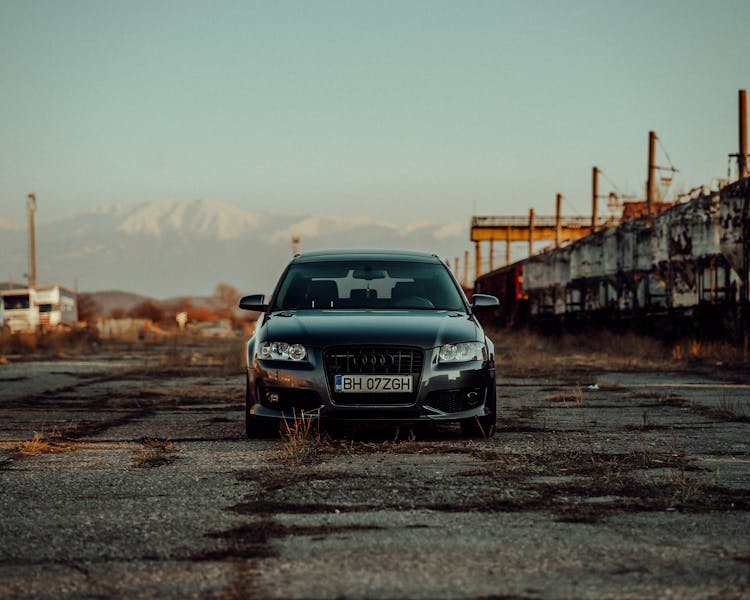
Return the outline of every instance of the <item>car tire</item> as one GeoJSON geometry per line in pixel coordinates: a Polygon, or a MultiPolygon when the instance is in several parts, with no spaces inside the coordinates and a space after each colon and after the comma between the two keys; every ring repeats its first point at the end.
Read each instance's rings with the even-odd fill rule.
{"type": "Polygon", "coordinates": [[[250,411],[252,403],[249,378],[246,374],[245,412],[245,422],[246,436],[253,439],[262,438],[273,438],[279,436],[279,424],[275,421],[252,415],[250,411]]]}

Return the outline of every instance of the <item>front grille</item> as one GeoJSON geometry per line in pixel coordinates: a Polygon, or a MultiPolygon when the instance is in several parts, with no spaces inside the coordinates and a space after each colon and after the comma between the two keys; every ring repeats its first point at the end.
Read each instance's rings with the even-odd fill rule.
{"type": "Polygon", "coordinates": [[[480,387],[475,389],[447,390],[434,391],[430,393],[424,403],[426,405],[446,413],[453,413],[468,410],[477,406],[482,402],[484,398],[483,391],[480,387]],[[472,392],[477,394],[476,400],[470,400],[468,394],[472,392]]]}
{"type": "Polygon", "coordinates": [[[412,348],[385,346],[359,346],[355,347],[335,347],[324,350],[324,360],[327,378],[333,401],[336,405],[409,405],[415,402],[422,371],[423,355],[421,350],[412,348]],[[335,393],[334,379],[337,374],[346,375],[368,374],[379,375],[413,375],[413,393],[335,393]]]}

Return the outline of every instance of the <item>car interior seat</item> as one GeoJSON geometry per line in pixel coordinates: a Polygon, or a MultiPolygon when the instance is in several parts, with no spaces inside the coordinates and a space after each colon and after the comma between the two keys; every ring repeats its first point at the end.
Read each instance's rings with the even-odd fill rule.
{"type": "Polygon", "coordinates": [[[307,305],[313,308],[329,308],[334,306],[334,302],[338,301],[339,297],[338,292],[338,287],[335,281],[329,280],[314,280],[309,283],[306,297],[307,305]]]}

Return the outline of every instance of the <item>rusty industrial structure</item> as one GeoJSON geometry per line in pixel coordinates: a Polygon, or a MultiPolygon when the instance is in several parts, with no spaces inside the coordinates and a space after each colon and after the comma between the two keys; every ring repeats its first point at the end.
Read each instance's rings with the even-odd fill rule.
{"type": "MultiPolygon", "coordinates": [[[[490,270],[494,269],[494,245],[497,240],[505,244],[505,264],[511,263],[511,244],[515,242],[524,242],[528,244],[529,254],[533,254],[534,241],[555,241],[556,247],[565,242],[577,240],[590,234],[593,228],[591,219],[584,217],[562,217],[558,211],[556,216],[537,216],[532,208],[528,217],[518,216],[501,217],[493,216],[473,216],[471,222],[471,239],[475,244],[476,277],[481,275],[482,253],[482,242],[489,241],[490,270]]],[[[607,222],[599,219],[598,226],[604,226],[607,222]]]]}
{"type": "Polygon", "coordinates": [[[489,271],[494,271],[494,243],[499,241],[505,244],[505,265],[511,264],[511,243],[524,242],[528,244],[528,256],[534,255],[534,241],[554,241],[555,247],[581,239],[604,228],[615,226],[620,222],[660,213],[675,204],[661,200],[657,186],[658,173],[668,172],[669,176],[660,178],[664,182],[671,182],[671,175],[678,171],[673,165],[661,166],[656,164],[656,146],[658,137],[654,131],[650,131],[648,141],[648,156],[646,194],[646,201],[628,201],[622,203],[622,213],[620,218],[600,218],[599,213],[599,201],[606,197],[611,204],[617,204],[620,199],[613,191],[605,196],[599,194],[599,179],[601,168],[592,166],[591,191],[591,217],[562,217],[562,194],[556,194],[556,216],[537,216],[534,209],[530,209],[528,218],[523,216],[472,216],[470,228],[470,238],[475,244],[475,280],[483,274],[483,258],[482,242],[489,241],[489,271]]]}
{"type": "MultiPolygon", "coordinates": [[[[668,203],[658,197],[655,180],[658,170],[677,171],[672,167],[660,167],[654,163],[655,133],[649,131],[649,160],[645,202],[634,203],[619,224],[597,228],[595,201],[598,195],[594,168],[592,223],[587,227],[578,220],[580,236],[570,227],[569,243],[552,247],[540,253],[478,276],[473,291],[497,295],[502,305],[494,317],[508,324],[524,321],[559,326],[580,326],[586,323],[657,325],[660,331],[719,335],[748,342],[750,335],[750,181],[748,175],[747,120],[746,95],[743,89],[739,95],[739,152],[730,156],[737,159],[737,180],[716,190],[702,190],[700,194],[682,202],[668,203]]],[[[516,240],[527,234],[530,242],[539,221],[530,218],[526,229],[513,231],[516,240]]],[[[472,221],[472,240],[482,239],[473,227],[482,223],[481,217],[472,221]]],[[[546,220],[547,229],[543,235],[555,239],[546,220]]],[[[494,223],[507,223],[496,217],[494,223]]]]}

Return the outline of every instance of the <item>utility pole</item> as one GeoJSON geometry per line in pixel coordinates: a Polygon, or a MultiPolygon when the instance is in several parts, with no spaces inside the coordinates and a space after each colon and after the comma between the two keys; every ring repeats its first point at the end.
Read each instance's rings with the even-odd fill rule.
{"type": "Polygon", "coordinates": [[[459,258],[457,255],[454,259],[454,272],[456,279],[460,279],[459,270],[459,258]]]}
{"type": "Polygon", "coordinates": [[[598,180],[599,170],[597,166],[592,167],[592,217],[591,230],[593,234],[597,231],[598,219],[598,180]]]}
{"type": "Polygon", "coordinates": [[[511,263],[511,239],[510,228],[506,228],[505,232],[506,234],[506,242],[505,246],[506,250],[506,257],[505,264],[508,265],[511,263]]]}
{"type": "Polygon", "coordinates": [[[292,255],[295,256],[299,254],[300,252],[300,243],[301,239],[300,236],[292,236],[291,240],[292,246],[292,255]]]}
{"type": "Polygon", "coordinates": [[[482,259],[481,252],[481,242],[476,240],[475,245],[475,281],[481,274],[482,259]]]}
{"type": "Polygon", "coordinates": [[[464,256],[464,269],[463,286],[467,288],[469,287],[469,251],[465,249],[464,256]]]}
{"type": "Polygon", "coordinates": [[[559,193],[557,193],[556,198],[556,207],[555,230],[555,246],[559,247],[561,243],[561,221],[562,217],[561,213],[562,207],[562,195],[559,193]]]}
{"type": "Polygon", "coordinates": [[[746,90],[739,90],[739,146],[738,165],[739,179],[748,178],[748,149],[747,126],[747,101],[746,90]]]}
{"type": "Polygon", "coordinates": [[[655,131],[649,131],[648,171],[646,195],[647,214],[652,216],[656,198],[655,161],[656,140],[657,138],[655,131]]]}
{"type": "Polygon", "coordinates": [[[28,220],[29,234],[29,259],[28,286],[30,288],[36,288],[37,282],[36,247],[35,246],[35,221],[36,199],[35,194],[31,193],[27,197],[28,220]]]}
{"type": "Polygon", "coordinates": [[[535,213],[533,208],[529,210],[529,233],[528,242],[529,252],[529,256],[533,256],[533,245],[535,222],[535,213]]]}

